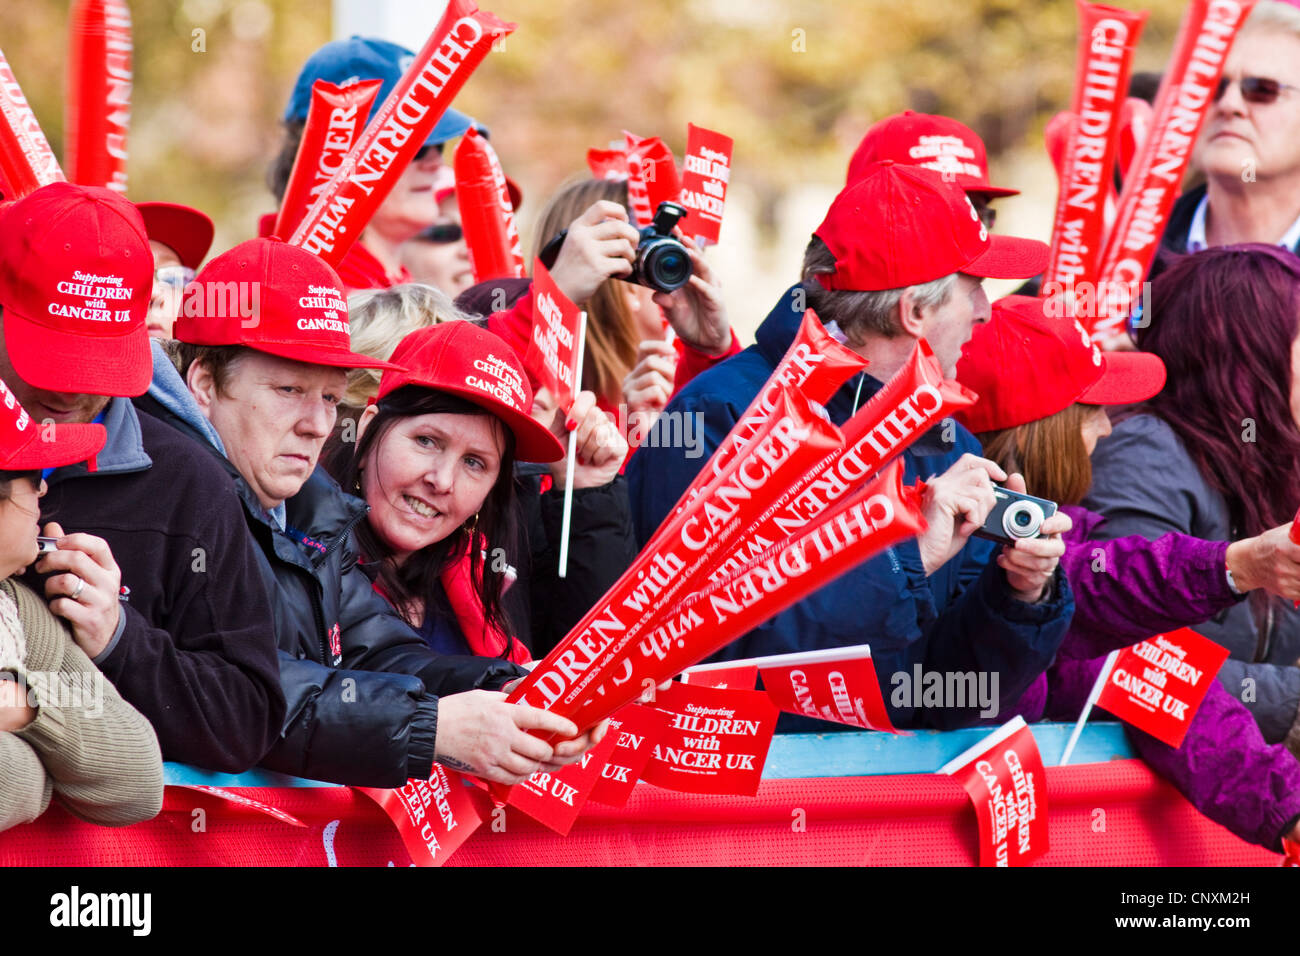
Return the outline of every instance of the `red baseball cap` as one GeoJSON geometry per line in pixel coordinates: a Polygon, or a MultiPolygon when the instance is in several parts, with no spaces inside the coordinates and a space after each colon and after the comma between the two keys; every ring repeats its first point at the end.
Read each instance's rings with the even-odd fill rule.
{"type": "Polygon", "coordinates": [[[1069,317],[1053,318],[1045,314],[1046,299],[1010,295],[993,303],[991,321],[977,328],[965,346],[955,374],[959,382],[979,394],[977,403],[954,414],[974,433],[1010,428],[1051,416],[1077,402],[1096,405],[1128,404],[1148,399],[1164,388],[1166,369],[1158,355],[1140,352],[1101,352],[1078,321],[1069,317]]]}
{"type": "Polygon", "coordinates": [[[11,365],[30,387],[57,392],[132,397],[145,393],[153,372],[146,318],[152,291],[153,261],[141,216],[130,202],[109,189],[58,182],[43,186],[5,209],[0,217],[0,303],[4,310],[4,342],[11,365]]]}
{"type": "Polygon", "coordinates": [[[345,368],[393,369],[393,364],[351,351],[347,305],[342,283],[332,268],[316,255],[274,237],[251,239],[212,259],[186,288],[181,309],[173,330],[176,340],[202,346],[240,345],[272,355],[306,363],[345,368]]]}
{"type": "Polygon", "coordinates": [[[106,442],[106,430],[101,424],[39,424],[33,421],[4,382],[0,380],[0,471],[22,471],[55,468],[83,461],[97,454],[106,442]]]}
{"type": "Polygon", "coordinates": [[[533,394],[524,365],[514,350],[500,337],[467,321],[452,321],[414,330],[403,338],[393,353],[392,360],[406,367],[406,371],[386,371],[381,378],[377,400],[406,385],[415,385],[451,393],[483,407],[503,420],[516,437],[516,456],[522,461],[549,462],[564,458],[565,448],[552,433],[529,415],[533,402],[533,394]]]}
{"type": "Polygon", "coordinates": [[[836,259],[836,273],[817,276],[827,290],[879,291],[917,285],[959,272],[979,277],[1021,279],[1039,275],[1047,265],[1049,247],[1040,241],[996,235],[990,236],[962,188],[934,171],[886,160],[865,169],[861,179],[840,191],[815,234],[824,241],[836,259]]]}
{"type": "Polygon", "coordinates": [[[136,204],[142,216],[148,238],[166,245],[174,251],[184,266],[196,270],[211,247],[214,236],[214,226],[212,220],[200,210],[185,205],[163,202],[145,202],[136,204]]]}
{"type": "Polygon", "coordinates": [[[931,169],[947,175],[966,190],[996,197],[1019,195],[1019,190],[991,186],[988,182],[988,168],[985,144],[975,132],[960,122],[944,116],[919,113],[909,110],[878,121],[866,133],[850,161],[847,179],[848,186],[861,179],[872,164],[882,160],[891,160],[901,164],[931,169]]]}

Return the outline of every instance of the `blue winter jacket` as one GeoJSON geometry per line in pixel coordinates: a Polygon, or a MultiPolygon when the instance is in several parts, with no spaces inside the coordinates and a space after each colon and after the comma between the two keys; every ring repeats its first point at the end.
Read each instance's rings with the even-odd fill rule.
{"type": "MultiPolygon", "coordinates": [[[[910,539],[865,562],[717,653],[713,659],[722,660],[869,643],[885,701],[895,726],[949,729],[979,722],[981,705],[967,698],[961,707],[955,695],[940,703],[922,696],[923,675],[931,672],[973,674],[990,692],[996,675],[998,711],[1013,714],[1012,705],[1052,661],[1069,625],[1074,599],[1059,568],[1047,601],[1032,606],[1013,598],[1004,573],[993,560],[997,545],[973,537],[957,557],[926,578],[916,542],[910,539]]],[[[630,459],[627,471],[639,543],[646,542],[770,376],[798,332],[804,298],[797,285],[786,292],[758,330],[755,345],[697,377],[676,396],[648,439],[630,459]],[[655,447],[672,434],[696,436],[690,428],[703,429],[703,455],[695,441],[674,441],[678,447],[655,447]],[[677,413],[695,414],[689,429],[677,413]]],[[[905,483],[942,473],[966,452],[982,453],[977,439],[955,422],[947,419],[904,451],[905,483]]],[[[838,426],[884,384],[863,373],[842,386],[825,408],[838,426]]],[[[780,729],[830,731],[834,724],[784,716],[780,729]]],[[[971,686],[945,676],[944,687],[971,686]]]]}

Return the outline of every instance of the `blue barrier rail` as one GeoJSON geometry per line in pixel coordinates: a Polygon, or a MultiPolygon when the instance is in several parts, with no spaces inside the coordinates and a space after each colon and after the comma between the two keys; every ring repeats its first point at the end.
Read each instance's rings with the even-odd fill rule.
{"type": "MultiPolygon", "coordinates": [[[[979,727],[947,732],[921,731],[908,736],[871,732],[778,735],[774,737],[763,773],[763,779],[779,779],[931,773],[992,732],[994,727],[979,727]]],[[[234,788],[300,787],[327,787],[336,785],[258,769],[241,774],[214,773],[178,763],[165,764],[165,782],[174,785],[201,785],[234,788]]],[[[1097,763],[1137,757],[1119,722],[1088,723],[1080,737],[1070,764],[1097,763]]],[[[1043,722],[1029,725],[1046,766],[1057,766],[1073,724],[1043,722]]]]}

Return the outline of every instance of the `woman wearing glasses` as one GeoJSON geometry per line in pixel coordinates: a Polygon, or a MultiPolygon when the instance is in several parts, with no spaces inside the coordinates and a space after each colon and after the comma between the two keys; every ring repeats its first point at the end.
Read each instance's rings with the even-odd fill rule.
{"type": "Polygon", "coordinates": [[[1193,161],[1205,172],[1206,182],[1182,195],[1174,207],[1162,242],[1173,252],[1195,252],[1215,246],[1252,242],[1275,244],[1300,253],[1300,9],[1275,0],[1263,0],[1254,9],[1232,47],[1199,140],[1193,161]]]}
{"type": "Polygon", "coordinates": [[[184,288],[194,277],[213,241],[214,229],[212,220],[199,210],[184,205],[162,202],[148,202],[136,204],[144,222],[154,260],[154,282],[147,323],[149,337],[165,340],[172,339],[172,328],[180,308],[184,288]]]}

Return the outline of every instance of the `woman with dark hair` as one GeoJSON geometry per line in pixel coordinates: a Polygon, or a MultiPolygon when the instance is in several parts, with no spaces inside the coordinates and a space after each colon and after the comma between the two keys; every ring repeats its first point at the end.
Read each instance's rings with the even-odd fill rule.
{"type": "MultiPolygon", "coordinates": [[[[627,455],[627,444],[588,391],[579,392],[566,415],[546,388],[535,390],[532,416],[559,436],[575,430],[582,453],[574,466],[570,537],[569,573],[563,579],[557,575],[567,468],[563,460],[549,463],[514,462],[520,533],[494,537],[498,566],[515,566],[523,584],[508,588],[497,604],[506,611],[492,614],[493,622],[525,645],[534,657],[541,657],[557,644],[629,566],[637,553],[626,483],[618,471],[627,455]]],[[[409,284],[382,291],[358,293],[350,299],[352,349],[375,359],[388,360],[407,333],[436,323],[469,320],[440,292],[428,286],[409,284]]],[[[380,391],[381,375],[378,369],[352,369],[348,374],[348,392],[334,432],[324,449],[322,463],[346,487],[360,494],[356,479],[357,424],[365,407],[380,391]]],[[[394,393],[378,405],[377,423],[385,429],[392,418],[420,414],[427,391],[416,388],[414,398],[394,393]]],[[[426,580],[433,586],[426,596],[447,612],[437,573],[440,560],[427,566],[406,568],[412,587],[424,593],[426,580]]],[[[393,601],[410,625],[420,630],[425,618],[408,604],[412,594],[406,593],[393,601]]],[[[363,523],[355,533],[364,554],[382,554],[386,551],[363,523]]],[[[384,593],[393,596],[406,591],[400,581],[390,580],[384,593]]],[[[486,414],[471,403],[460,402],[461,410],[486,414]]],[[[454,641],[461,653],[469,653],[462,641],[454,641]]],[[[374,437],[373,432],[366,441],[366,454],[374,437]]],[[[494,337],[494,348],[506,347],[494,337]]],[[[468,570],[469,554],[461,555],[468,570]]]]}
{"type": "MultiPolygon", "coordinates": [[[[528,553],[520,541],[514,460],[542,462],[557,460],[564,450],[551,430],[524,410],[538,414],[521,361],[501,339],[467,321],[415,329],[393,351],[391,361],[409,370],[384,372],[376,400],[361,417],[356,451],[344,447],[339,481],[371,505],[366,521],[354,533],[377,589],[437,652],[505,657],[522,664],[530,659],[528,648],[517,638],[519,625],[554,640],[555,635],[535,621],[512,622],[513,615],[540,613],[542,603],[571,603],[585,595],[588,605],[598,597],[580,579],[609,580],[626,566],[635,553],[626,503],[609,516],[617,527],[603,528],[589,517],[574,522],[569,571],[575,586],[563,587],[551,578],[547,593],[506,613],[506,590],[534,591],[542,568],[524,568],[516,585],[515,556],[528,553]]],[[[575,407],[569,420],[577,424],[576,454],[599,487],[615,482],[624,447],[610,421],[575,407]]],[[[549,608],[551,616],[578,617],[588,608],[549,608]]],[[[547,525],[559,525],[559,508],[549,507],[541,515],[547,525]]],[[[547,537],[558,537],[559,527],[546,527],[547,537]]],[[[585,407],[590,410],[594,399],[586,392],[585,407]]]]}
{"type": "MultiPolygon", "coordinates": [[[[1277,550],[1286,549],[1288,525],[1300,501],[1300,258],[1272,245],[1251,244],[1218,247],[1174,260],[1152,285],[1151,324],[1136,331],[1138,347],[1163,359],[1169,375],[1167,387],[1115,424],[1112,436],[1100,442],[1093,458],[1094,483],[1083,504],[1107,518],[1096,534],[1106,538],[1137,535],[1152,539],[1172,531],[1231,543],[1255,535],[1277,550]]],[[[1300,755],[1300,617],[1292,603],[1258,590],[1246,601],[1224,609],[1195,629],[1231,652],[1219,680],[1253,712],[1266,741],[1282,741],[1300,755]]],[[[1236,587],[1244,591],[1270,585],[1269,572],[1252,562],[1233,563],[1237,552],[1229,551],[1229,565],[1236,587]]]]}
{"type": "Polygon", "coordinates": [[[515,784],[539,769],[556,769],[575,760],[599,738],[599,732],[579,735],[574,724],[543,710],[507,703],[503,689],[525,672],[507,659],[435,654],[374,590],[357,563],[351,532],[366,519],[366,504],[342,492],[316,461],[334,424],[349,367],[396,367],[351,351],[341,281],[327,264],[301,249],[271,238],[244,243],[211,261],[197,277],[176,328],[183,381],[157,365],[147,407],[206,445],[230,473],[261,559],[260,568],[272,598],[282,684],[288,704],[285,726],[261,765],[298,776],[362,786],[399,787],[409,778],[427,779],[435,762],[503,784],[515,784]],[[235,279],[260,285],[259,307],[253,319],[230,314],[214,290],[235,279]],[[533,729],[562,740],[553,746],[529,733],[533,729]]]}
{"type": "MultiPolygon", "coordinates": [[[[1028,719],[1077,720],[1109,652],[1168,631],[1198,623],[1237,606],[1243,597],[1234,591],[1228,569],[1255,568],[1250,580],[1285,598],[1300,597],[1300,545],[1276,546],[1271,533],[1230,544],[1169,532],[1152,541],[1139,534],[1110,538],[1109,520],[1078,506],[1092,478],[1089,456],[1111,429],[1104,406],[1150,399],[1165,382],[1159,358],[1141,353],[1100,353],[1076,323],[1044,317],[1044,300],[1015,296],[996,302],[992,322],[976,330],[958,366],[958,379],[981,396],[975,406],[958,415],[981,440],[985,454],[1007,471],[1021,470],[1030,494],[1056,501],[1073,521],[1061,563],[1075,597],[1075,614],[1053,664],[1019,701],[1016,710],[1028,719]]],[[[1136,750],[1158,773],[1172,781],[1198,810],[1246,840],[1279,851],[1281,838],[1300,839],[1300,764],[1282,745],[1266,743],[1247,708],[1219,683],[1213,681],[1178,749],[1133,728],[1126,728],[1136,750]]]]}

